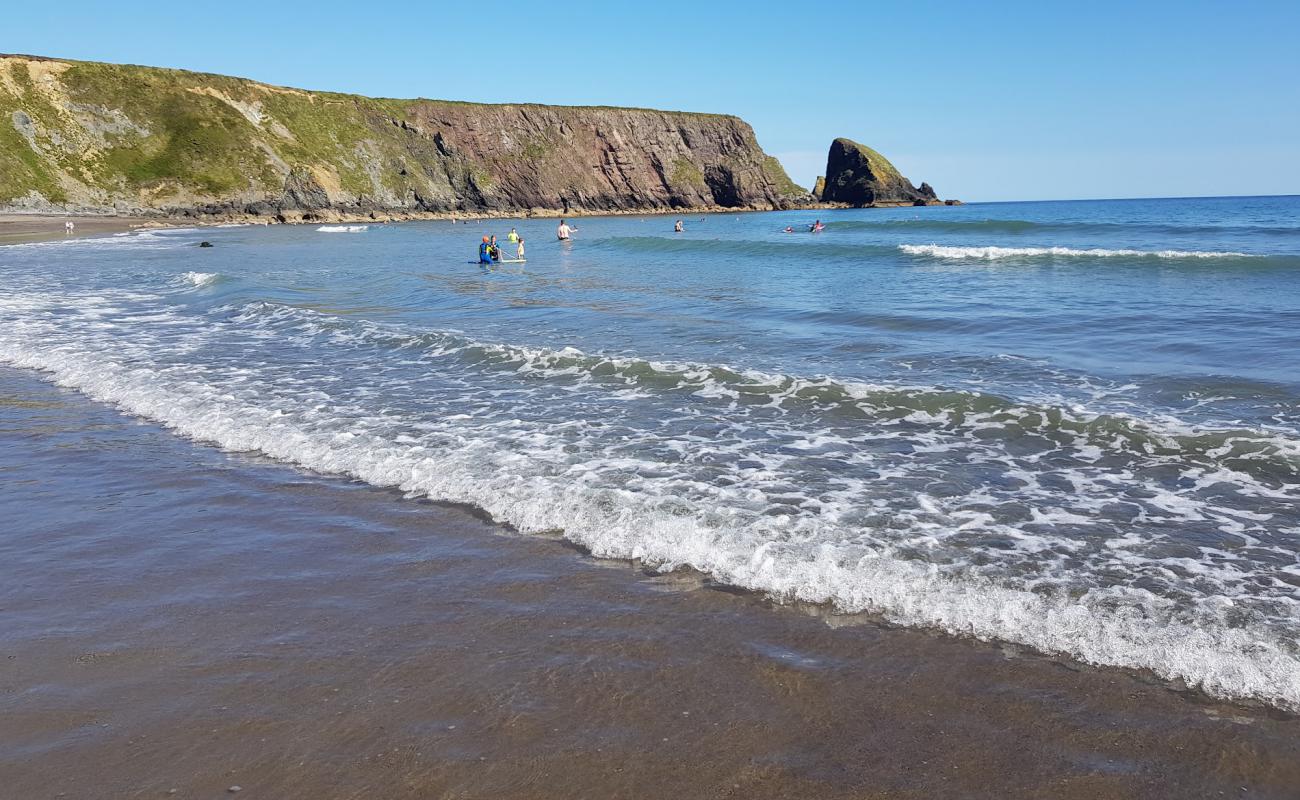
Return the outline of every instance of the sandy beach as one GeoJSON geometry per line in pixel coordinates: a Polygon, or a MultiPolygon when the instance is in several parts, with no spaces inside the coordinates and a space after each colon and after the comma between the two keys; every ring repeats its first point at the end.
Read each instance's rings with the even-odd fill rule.
{"type": "Polygon", "coordinates": [[[0,245],[31,241],[42,241],[70,237],[102,236],[143,227],[151,227],[163,224],[159,220],[137,217],[16,214],[0,214],[0,245]],[[74,222],[75,230],[70,235],[65,228],[65,222],[74,222]]]}
{"type": "Polygon", "coordinates": [[[633,563],[592,560],[558,540],[519,536],[460,510],[193,444],[13,369],[0,369],[0,513],[8,530],[0,549],[0,782],[13,798],[217,797],[334,798],[636,798],[914,798],[935,797],[1076,798],[1292,797],[1300,779],[1300,719],[1276,711],[1214,701],[1131,673],[1094,669],[1001,646],[888,627],[811,608],[775,606],[750,593],[717,590],[694,573],[649,574],[633,563]]]}

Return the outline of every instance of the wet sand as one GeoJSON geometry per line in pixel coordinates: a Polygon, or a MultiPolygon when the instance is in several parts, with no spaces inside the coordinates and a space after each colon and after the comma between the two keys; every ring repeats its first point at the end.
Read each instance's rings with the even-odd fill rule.
{"type": "Polygon", "coordinates": [[[0,245],[62,238],[76,236],[98,236],[126,231],[143,226],[158,226],[160,221],[134,217],[101,217],[13,214],[0,214],[0,245]],[[71,235],[66,232],[64,224],[71,220],[75,225],[75,230],[71,235]]]}
{"type": "Polygon", "coordinates": [[[316,798],[908,798],[956,797],[1061,798],[1296,797],[1300,784],[1300,718],[1272,710],[1220,703],[1128,673],[1089,668],[986,644],[841,618],[710,587],[692,575],[649,576],[631,564],[596,561],[555,540],[515,535],[461,510],[190,443],[15,370],[0,368],[0,783],[11,798],[219,797],[316,798]]]}

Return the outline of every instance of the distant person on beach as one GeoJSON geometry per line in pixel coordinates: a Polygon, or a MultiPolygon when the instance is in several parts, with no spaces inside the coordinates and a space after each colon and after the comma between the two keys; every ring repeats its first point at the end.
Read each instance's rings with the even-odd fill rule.
{"type": "Polygon", "coordinates": [[[65,222],[65,234],[72,234],[75,230],[75,223],[69,220],[65,222]]]}
{"type": "Polygon", "coordinates": [[[479,247],[479,264],[491,264],[492,262],[490,247],[490,240],[488,236],[483,236],[482,241],[479,247]]]}
{"type": "Polygon", "coordinates": [[[675,223],[674,228],[674,232],[679,233],[684,231],[682,220],[678,219],[675,223]]]}
{"type": "Polygon", "coordinates": [[[525,260],[525,250],[524,239],[521,237],[517,237],[517,249],[516,258],[520,260],[525,260]]]}
{"type": "Polygon", "coordinates": [[[558,240],[563,241],[569,240],[571,233],[576,232],[577,228],[568,226],[564,219],[562,219],[557,229],[557,236],[558,240]]]}
{"type": "Polygon", "coordinates": [[[512,227],[508,235],[507,236],[507,240],[512,243],[517,243],[521,240],[515,228],[512,227]]]}

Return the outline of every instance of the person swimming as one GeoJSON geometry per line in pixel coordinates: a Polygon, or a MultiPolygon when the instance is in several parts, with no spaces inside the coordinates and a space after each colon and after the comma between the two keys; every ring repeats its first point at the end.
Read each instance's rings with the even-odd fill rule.
{"type": "Polygon", "coordinates": [[[793,227],[791,226],[787,226],[784,230],[783,232],[788,233],[793,233],[795,232],[793,227]]]}
{"type": "Polygon", "coordinates": [[[809,232],[818,232],[822,231],[825,227],[818,218],[813,225],[809,227],[809,232]]]}
{"type": "Polygon", "coordinates": [[[490,240],[488,236],[483,236],[479,248],[479,264],[491,264],[492,262],[490,247],[490,240]]]}

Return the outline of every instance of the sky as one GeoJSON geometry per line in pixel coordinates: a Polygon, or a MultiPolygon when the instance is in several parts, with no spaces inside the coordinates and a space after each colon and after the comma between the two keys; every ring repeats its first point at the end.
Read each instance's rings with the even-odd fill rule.
{"type": "Polygon", "coordinates": [[[425,97],[474,101],[617,105],[736,114],[752,124],[763,148],[780,159],[796,182],[808,187],[823,170],[830,141],[843,135],[885,153],[913,182],[929,181],[943,197],[974,201],[1300,193],[1300,1],[1147,2],[717,2],[589,3],[427,2],[199,3],[65,1],[9,4],[0,23],[0,51],[181,68],[241,76],[276,84],[390,97],[425,97]]]}

